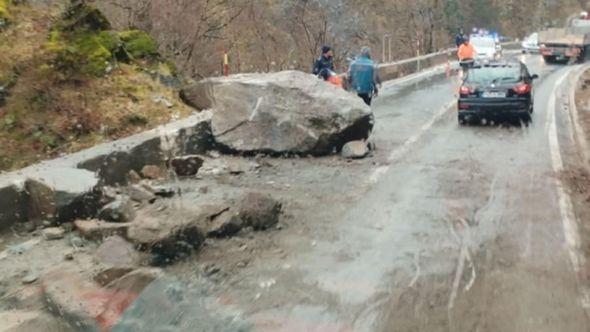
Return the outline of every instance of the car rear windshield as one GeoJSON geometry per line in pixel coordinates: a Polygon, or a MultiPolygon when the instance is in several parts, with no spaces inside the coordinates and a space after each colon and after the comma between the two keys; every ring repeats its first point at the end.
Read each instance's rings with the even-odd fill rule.
{"type": "Polygon", "coordinates": [[[520,81],[520,69],[515,67],[505,66],[507,67],[503,67],[488,67],[476,68],[469,70],[466,82],[471,83],[515,83],[520,81]]]}

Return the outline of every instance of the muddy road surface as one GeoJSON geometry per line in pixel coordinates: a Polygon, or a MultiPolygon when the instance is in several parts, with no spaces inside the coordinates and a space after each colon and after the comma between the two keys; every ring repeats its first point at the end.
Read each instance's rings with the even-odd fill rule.
{"type": "MultiPolygon", "coordinates": [[[[418,77],[387,84],[374,106],[376,121],[374,139],[378,150],[372,158],[350,163],[333,158],[318,160],[277,161],[276,173],[269,179],[256,179],[258,187],[275,193],[290,203],[285,229],[263,237],[267,244],[253,248],[240,269],[225,267],[226,277],[215,286],[213,291],[227,306],[237,310],[258,331],[590,331],[583,250],[584,237],[579,236],[576,207],[560,177],[562,169],[578,162],[567,105],[572,81],[580,66],[546,66],[538,55],[522,58],[540,79],[536,84],[535,110],[531,126],[492,125],[459,127],[455,107],[459,77],[418,77]]],[[[201,262],[219,262],[219,255],[240,257],[242,243],[205,251],[197,258],[201,262]]],[[[192,262],[184,262],[173,270],[180,276],[186,275],[192,262]]],[[[240,185],[248,186],[248,179],[241,179],[240,185]]]]}

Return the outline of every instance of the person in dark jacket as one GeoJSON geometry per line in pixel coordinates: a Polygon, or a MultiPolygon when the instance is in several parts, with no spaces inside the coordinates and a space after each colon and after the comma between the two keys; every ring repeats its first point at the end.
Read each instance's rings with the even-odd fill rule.
{"type": "Polygon", "coordinates": [[[348,76],[350,78],[351,86],[363,100],[366,104],[370,106],[374,96],[378,95],[378,87],[382,84],[378,73],[378,69],[371,58],[371,52],[369,47],[362,47],[361,54],[350,66],[348,76]]]}
{"type": "Polygon", "coordinates": [[[324,79],[324,80],[328,80],[330,73],[334,71],[333,52],[330,46],[324,46],[322,49],[322,54],[319,59],[317,59],[314,65],[313,70],[313,74],[324,79]]]}
{"type": "Polygon", "coordinates": [[[458,32],[455,38],[455,44],[458,49],[463,43],[464,37],[464,32],[462,28],[460,28],[459,27],[458,32]]]}

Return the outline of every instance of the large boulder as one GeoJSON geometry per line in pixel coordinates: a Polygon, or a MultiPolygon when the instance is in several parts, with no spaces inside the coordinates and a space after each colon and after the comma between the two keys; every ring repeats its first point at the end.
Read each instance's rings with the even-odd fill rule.
{"type": "Polygon", "coordinates": [[[357,97],[341,89],[317,79],[311,75],[296,71],[288,71],[270,74],[241,74],[228,77],[210,78],[203,80],[184,89],[180,95],[190,105],[198,109],[213,109],[212,132],[217,144],[233,152],[252,153],[261,152],[275,154],[305,154],[322,155],[331,153],[335,149],[340,150],[345,143],[354,140],[367,139],[373,126],[373,115],[370,109],[357,97]]]}

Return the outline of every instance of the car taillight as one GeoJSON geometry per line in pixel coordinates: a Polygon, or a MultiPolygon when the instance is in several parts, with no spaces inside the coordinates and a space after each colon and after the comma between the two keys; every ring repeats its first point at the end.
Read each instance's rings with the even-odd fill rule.
{"type": "Polygon", "coordinates": [[[465,86],[461,86],[459,92],[462,95],[467,95],[472,94],[474,90],[471,88],[465,86]]]}
{"type": "Polygon", "coordinates": [[[530,84],[522,83],[517,85],[512,89],[516,94],[520,95],[523,95],[531,92],[532,88],[530,84]]]}

